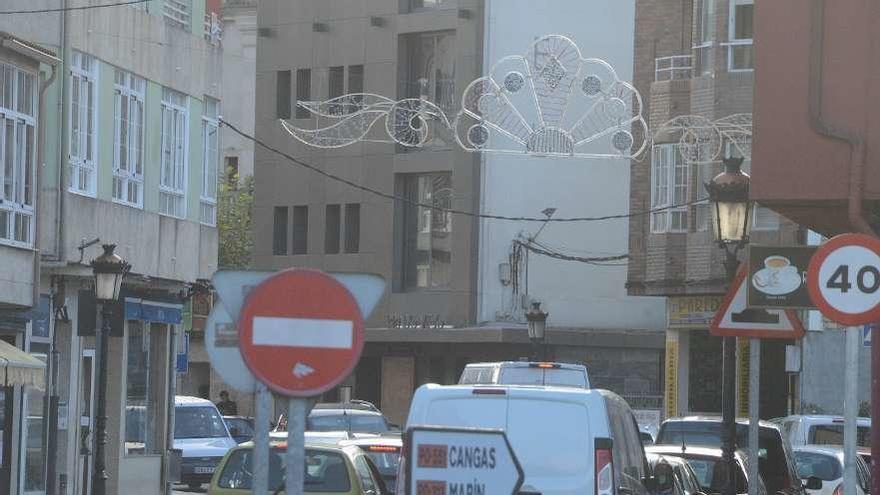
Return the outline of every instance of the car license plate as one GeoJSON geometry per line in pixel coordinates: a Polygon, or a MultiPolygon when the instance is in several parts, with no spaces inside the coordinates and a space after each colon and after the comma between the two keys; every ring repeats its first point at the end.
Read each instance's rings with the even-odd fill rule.
{"type": "Polygon", "coordinates": [[[197,474],[211,474],[215,471],[215,467],[210,467],[198,466],[194,468],[194,473],[197,474]]]}

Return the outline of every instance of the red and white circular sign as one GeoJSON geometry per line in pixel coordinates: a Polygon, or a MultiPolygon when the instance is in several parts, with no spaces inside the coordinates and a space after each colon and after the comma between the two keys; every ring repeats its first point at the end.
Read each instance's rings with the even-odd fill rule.
{"type": "Polygon", "coordinates": [[[336,386],[352,372],[358,361],[364,345],[364,323],[359,307],[348,289],[328,274],[316,270],[290,269],[273,276],[263,282],[249,293],[239,316],[239,346],[246,365],[257,378],[273,391],[292,397],[307,397],[320,394],[336,386]]]}
{"type": "Polygon", "coordinates": [[[831,239],[818,248],[811,260],[807,274],[807,286],[812,300],[826,317],[841,324],[851,326],[866,324],[880,320],[880,239],[863,234],[842,234],[831,239]]]}

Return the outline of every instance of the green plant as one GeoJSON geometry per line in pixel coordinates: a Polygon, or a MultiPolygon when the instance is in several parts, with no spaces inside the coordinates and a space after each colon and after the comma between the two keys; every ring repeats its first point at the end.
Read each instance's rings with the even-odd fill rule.
{"type": "Polygon", "coordinates": [[[217,224],[219,239],[219,268],[247,268],[250,264],[253,245],[253,235],[252,222],[254,195],[254,181],[253,176],[248,176],[240,181],[236,173],[227,173],[228,179],[221,181],[218,202],[217,224]]]}

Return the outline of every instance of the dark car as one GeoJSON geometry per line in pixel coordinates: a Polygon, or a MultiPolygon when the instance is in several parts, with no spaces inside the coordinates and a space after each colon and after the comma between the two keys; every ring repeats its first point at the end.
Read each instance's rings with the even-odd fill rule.
{"type": "MultiPolygon", "coordinates": [[[[363,433],[384,434],[392,432],[392,427],[378,409],[370,403],[362,401],[352,401],[344,403],[322,403],[315,405],[306,420],[306,431],[346,431],[352,433],[363,433]]],[[[287,431],[287,415],[280,415],[275,431],[287,431]]]]}
{"type": "MultiPolygon", "coordinates": [[[[665,458],[677,457],[686,461],[690,467],[700,488],[700,492],[711,494],[724,493],[727,479],[726,474],[727,470],[724,464],[721,448],[693,447],[684,448],[670,445],[660,446],[655,446],[645,447],[646,456],[661,456],[665,458]]],[[[748,468],[749,462],[744,452],[738,450],[735,455],[737,468],[735,475],[736,479],[736,494],[748,494],[748,468]]],[[[757,494],[762,495],[770,494],[759,475],[757,494]]]]}
{"type": "Polygon", "coordinates": [[[238,416],[223,416],[223,419],[226,423],[230,433],[234,440],[239,444],[249,441],[253,438],[255,432],[254,429],[254,421],[252,417],[238,416]]]}
{"type": "Polygon", "coordinates": [[[374,438],[366,438],[351,440],[346,440],[339,442],[340,446],[354,445],[361,449],[373,462],[382,477],[389,492],[393,494],[396,488],[398,466],[399,466],[402,449],[402,440],[400,436],[386,436],[388,435],[374,438]]]}
{"type": "MultiPolygon", "coordinates": [[[[804,495],[804,489],[798,475],[794,458],[789,442],[775,424],[762,421],[759,425],[759,451],[758,468],[768,493],[775,494],[779,492],[788,495],[804,495]]],[[[693,446],[720,448],[722,444],[721,437],[722,421],[719,417],[694,416],[695,417],[674,418],[664,421],[658,433],[656,445],[693,446]]],[[[737,449],[747,450],[748,445],[748,420],[739,419],[737,423],[737,449]]]]}
{"type": "Polygon", "coordinates": [[[666,456],[646,451],[646,458],[651,468],[655,479],[657,495],[703,495],[702,489],[695,473],[686,460],[675,456],[666,456]]]}

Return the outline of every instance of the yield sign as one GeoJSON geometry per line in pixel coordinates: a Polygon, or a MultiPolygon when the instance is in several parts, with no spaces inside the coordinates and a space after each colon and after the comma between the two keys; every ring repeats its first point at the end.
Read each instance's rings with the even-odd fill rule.
{"type": "Polygon", "coordinates": [[[347,377],[355,367],[364,345],[364,322],[358,303],[346,287],[330,275],[316,270],[290,269],[266,279],[249,293],[239,316],[239,346],[246,365],[256,377],[274,391],[291,397],[307,397],[320,394],[334,387],[347,377]]]}
{"type": "Polygon", "coordinates": [[[800,339],[804,334],[803,325],[793,310],[747,308],[747,286],[746,282],[748,271],[747,267],[743,265],[739,270],[729,291],[725,296],[710,326],[710,334],[717,336],[726,336],[749,337],[772,339],[800,339]]]}

